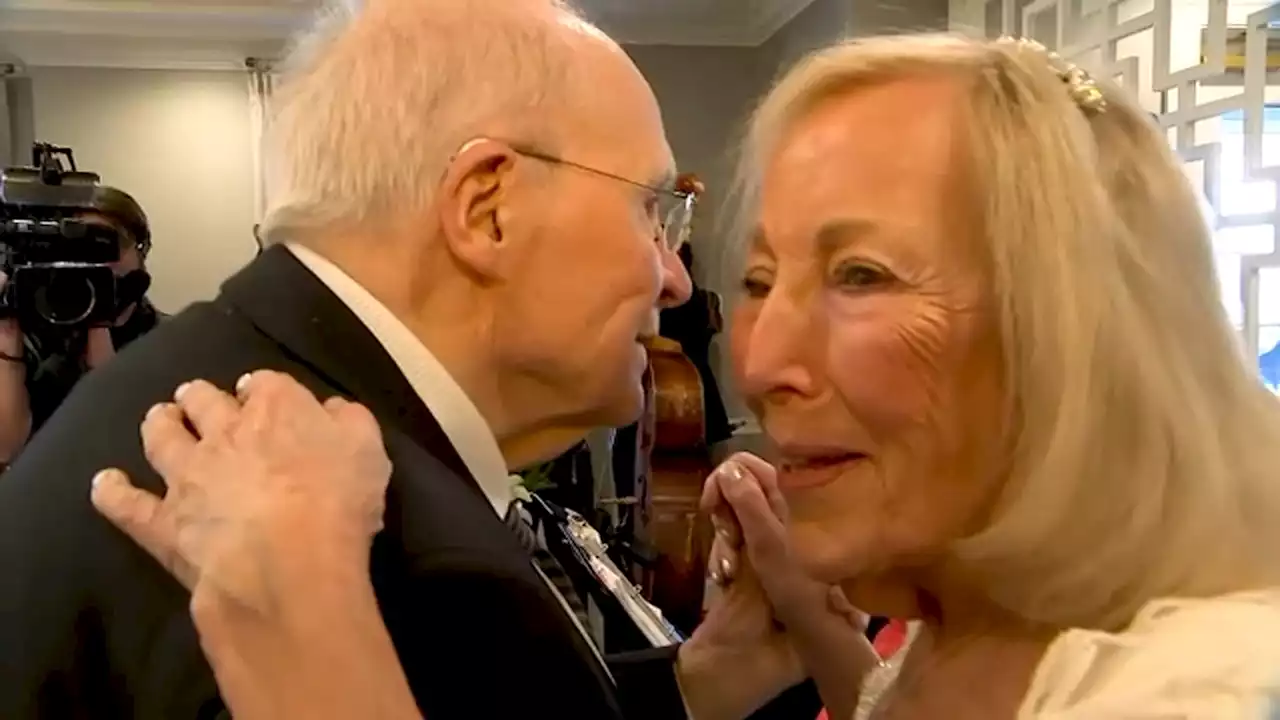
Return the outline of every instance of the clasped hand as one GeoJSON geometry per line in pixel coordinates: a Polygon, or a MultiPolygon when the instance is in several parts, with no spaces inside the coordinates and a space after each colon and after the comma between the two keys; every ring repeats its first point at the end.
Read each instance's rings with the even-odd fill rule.
{"type": "Polygon", "coordinates": [[[793,559],[787,533],[788,509],[776,481],[776,470],[761,458],[740,452],[721,465],[706,481],[700,507],[711,516],[716,532],[708,573],[719,589],[710,605],[707,617],[681,651],[680,664],[682,684],[694,715],[701,720],[726,720],[745,717],[806,676],[791,633],[794,629],[828,623],[837,615],[860,631],[864,622],[838,589],[812,579],[793,559]]]}

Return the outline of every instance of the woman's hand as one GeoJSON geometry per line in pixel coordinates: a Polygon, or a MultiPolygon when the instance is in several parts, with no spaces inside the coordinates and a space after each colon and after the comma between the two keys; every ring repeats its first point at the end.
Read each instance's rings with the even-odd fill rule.
{"type": "Polygon", "coordinates": [[[322,404],[292,378],[275,372],[257,372],[240,379],[235,398],[200,380],[176,391],[173,404],[155,406],[142,424],[142,438],[148,459],[169,487],[163,499],[134,487],[120,471],[104,471],[95,480],[92,498],[96,507],[192,590],[191,612],[224,699],[237,718],[323,717],[420,718],[380,612],[368,574],[370,543],[380,527],[391,467],[375,420],[363,407],[335,398],[322,404]]]}
{"type": "Polygon", "coordinates": [[[752,567],[777,619],[787,626],[803,622],[819,612],[826,613],[834,597],[843,602],[843,593],[809,577],[792,558],[787,533],[789,514],[786,502],[778,488],[776,470],[770,464],[753,454],[742,452],[734,455],[722,467],[725,471],[717,475],[717,482],[704,488],[702,507],[711,514],[717,531],[717,541],[712,554],[712,570],[722,586],[732,586],[744,564],[752,567]]]}
{"type": "Polygon", "coordinates": [[[361,406],[334,397],[322,404],[291,377],[264,370],[244,377],[237,385],[238,399],[199,379],[177,389],[173,403],[157,405],[149,412],[140,429],[147,457],[169,488],[163,499],[131,485],[122,472],[109,470],[96,477],[92,499],[96,507],[193,591],[193,612],[207,599],[268,615],[290,595],[340,579],[367,582],[367,561],[372,537],[380,529],[385,493],[391,469],[375,419],[361,406]]]}
{"type": "Polygon", "coordinates": [[[806,676],[782,626],[777,622],[764,585],[767,581],[748,558],[740,558],[747,527],[754,534],[761,519],[753,515],[740,522],[725,493],[743,486],[759,488],[757,478],[743,462],[748,456],[739,453],[722,464],[705,482],[701,508],[711,515],[716,534],[708,572],[716,586],[707,616],[680,652],[681,685],[694,717],[713,720],[744,717],[806,676]]]}
{"type": "MultiPolygon", "coordinates": [[[[758,672],[749,682],[759,683],[765,701],[806,674],[814,677],[833,716],[848,717],[855,711],[862,674],[879,662],[865,635],[865,615],[853,608],[838,587],[826,585],[809,577],[792,557],[787,531],[788,507],[777,485],[775,468],[754,455],[739,452],[724,464],[704,489],[703,508],[711,512],[717,535],[710,564],[713,577],[724,590],[722,602],[728,605],[736,596],[741,604],[762,595],[771,626],[764,635],[745,633],[746,624],[733,630],[739,642],[760,638],[751,654],[758,672]],[[799,662],[808,672],[795,671],[790,664],[799,662]],[[769,685],[767,671],[777,674],[769,685]]],[[[732,638],[716,638],[714,645],[733,647],[732,638]]],[[[712,626],[714,608],[703,626],[712,626]]]]}

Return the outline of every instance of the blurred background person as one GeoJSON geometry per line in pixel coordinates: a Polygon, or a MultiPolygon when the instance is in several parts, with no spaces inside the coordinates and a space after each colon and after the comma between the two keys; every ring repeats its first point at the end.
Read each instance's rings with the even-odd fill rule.
{"type": "Polygon", "coordinates": [[[50,417],[85,373],[109,360],[115,353],[154,328],[162,315],[146,297],[151,281],[145,265],[152,241],[148,219],[142,207],[130,194],[112,187],[98,186],[94,192],[91,211],[78,214],[72,219],[109,228],[118,237],[119,259],[110,265],[116,277],[116,306],[112,325],[70,331],[43,328],[24,331],[14,317],[0,319],[0,443],[0,462],[10,463],[27,441],[50,417]]]}

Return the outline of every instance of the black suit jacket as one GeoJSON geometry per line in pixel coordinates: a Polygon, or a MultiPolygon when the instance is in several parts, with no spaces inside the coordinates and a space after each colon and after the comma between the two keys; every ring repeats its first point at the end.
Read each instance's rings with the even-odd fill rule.
{"type": "Polygon", "coordinates": [[[67,401],[0,480],[0,718],[133,718],[179,720],[219,716],[224,710],[188,614],[188,595],[158,564],[95,513],[88,500],[90,479],[101,467],[122,467],[139,484],[157,492],[163,486],[142,455],[137,428],[146,410],[188,379],[203,378],[227,389],[244,372],[266,367],[287,372],[322,397],[340,394],[367,405],[380,421],[394,469],[388,494],[385,527],[372,548],[371,573],[383,615],[419,706],[430,720],[527,717],[604,718],[684,718],[670,650],[610,659],[615,686],[487,502],[444,434],[386,353],[351,312],[282,247],[269,250],[226,284],[218,300],[190,307],[78,384],[67,401]]]}

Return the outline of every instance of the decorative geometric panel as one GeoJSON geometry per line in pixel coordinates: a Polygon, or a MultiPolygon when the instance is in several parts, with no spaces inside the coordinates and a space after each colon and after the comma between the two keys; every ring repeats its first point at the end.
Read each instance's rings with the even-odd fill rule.
{"type": "Polygon", "coordinates": [[[1280,302],[1280,292],[1262,292],[1262,268],[1280,268],[1280,28],[1280,1],[1257,0],[959,0],[953,4],[953,26],[984,31],[988,36],[1015,35],[1030,37],[1097,74],[1113,77],[1132,91],[1159,120],[1194,184],[1203,190],[1206,210],[1215,228],[1215,251],[1226,304],[1252,357],[1271,352],[1280,334],[1280,309],[1262,305],[1280,302]]]}

